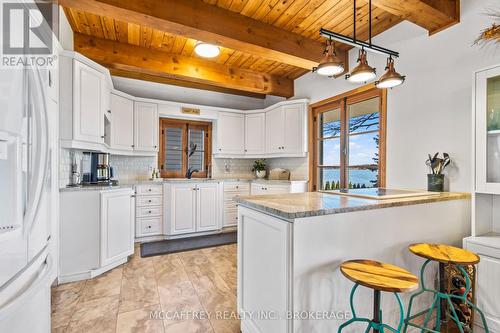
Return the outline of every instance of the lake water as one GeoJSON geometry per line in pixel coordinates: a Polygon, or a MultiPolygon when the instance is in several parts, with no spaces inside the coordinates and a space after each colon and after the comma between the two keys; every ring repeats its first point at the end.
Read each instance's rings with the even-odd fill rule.
{"type": "MultiPolygon", "coordinates": [[[[356,184],[365,185],[365,187],[374,187],[372,181],[376,181],[378,173],[377,171],[366,170],[354,170],[349,170],[349,183],[356,184]]],[[[330,182],[330,184],[338,182],[340,179],[340,169],[327,169],[329,170],[324,170],[323,175],[323,184],[326,184],[326,180],[330,182]]]]}

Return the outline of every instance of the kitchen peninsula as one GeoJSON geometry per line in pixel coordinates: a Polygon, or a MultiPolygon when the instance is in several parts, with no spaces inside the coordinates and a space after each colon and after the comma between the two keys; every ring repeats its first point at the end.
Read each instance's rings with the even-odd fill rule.
{"type": "MultiPolygon", "coordinates": [[[[238,309],[241,314],[270,312],[271,320],[256,316],[243,316],[241,327],[243,333],[270,332],[280,333],[303,332],[336,332],[338,327],[350,314],[349,291],[353,284],[342,276],[338,268],[343,261],[353,259],[374,259],[403,267],[416,274],[423,262],[408,252],[407,248],[411,243],[420,242],[459,244],[464,236],[470,234],[470,195],[465,193],[432,193],[421,192],[416,196],[396,196],[380,200],[329,193],[310,192],[280,195],[241,197],[237,198],[238,206],[238,309]],[[314,317],[310,313],[323,315],[314,317]]],[[[394,322],[399,314],[392,296],[382,297],[385,321],[394,322]]],[[[357,301],[356,312],[371,317],[372,303],[357,301]]],[[[371,290],[360,288],[355,299],[362,300],[371,299],[371,290]]],[[[415,306],[422,307],[426,299],[418,299],[415,306]]],[[[410,295],[403,294],[402,298],[406,301],[410,295]]],[[[435,269],[428,274],[437,274],[435,269]]]]}

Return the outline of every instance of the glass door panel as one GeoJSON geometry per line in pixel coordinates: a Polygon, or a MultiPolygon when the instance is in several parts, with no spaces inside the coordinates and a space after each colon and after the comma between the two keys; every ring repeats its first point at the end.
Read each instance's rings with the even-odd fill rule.
{"type": "Polygon", "coordinates": [[[196,172],[204,172],[205,170],[204,152],[205,142],[204,143],[205,135],[205,131],[202,129],[191,129],[190,127],[188,137],[188,167],[195,170],[199,170],[196,172]]]}
{"type": "Polygon", "coordinates": [[[347,187],[352,188],[370,188],[379,186],[379,143],[380,114],[379,110],[380,106],[380,98],[377,97],[348,105],[347,114],[349,120],[348,139],[347,187]]]}
{"type": "Polygon", "coordinates": [[[487,127],[487,156],[486,154],[487,162],[487,183],[500,183],[500,76],[495,76],[486,79],[486,111],[487,121],[486,119],[487,127]]]}
{"type": "Polygon", "coordinates": [[[318,177],[317,182],[319,190],[328,190],[341,188],[341,174],[340,170],[341,160],[341,111],[339,107],[338,108],[321,113],[319,116],[318,127],[318,158],[317,173],[318,177]]]}

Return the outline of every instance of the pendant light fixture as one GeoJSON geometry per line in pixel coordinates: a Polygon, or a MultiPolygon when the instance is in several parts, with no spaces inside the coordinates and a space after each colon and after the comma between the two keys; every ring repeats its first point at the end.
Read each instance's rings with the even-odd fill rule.
{"type": "Polygon", "coordinates": [[[368,65],[367,58],[367,54],[363,47],[359,50],[359,54],[357,62],[359,63],[351,72],[351,73],[346,75],[346,79],[352,82],[358,83],[365,82],[371,80],[376,77],[376,69],[368,65]]]}
{"type": "Polygon", "coordinates": [[[216,45],[211,44],[199,41],[195,44],[194,50],[197,55],[201,57],[208,58],[212,58],[217,57],[220,53],[220,48],[216,45]]]}
{"type": "Polygon", "coordinates": [[[390,56],[387,60],[386,72],[379,80],[375,82],[375,85],[379,88],[391,88],[400,85],[404,82],[405,78],[406,77],[402,75],[395,71],[394,66],[394,61],[392,57],[390,56]]]}
{"type": "MultiPolygon", "coordinates": [[[[405,77],[394,70],[394,58],[399,57],[399,53],[395,51],[376,45],[372,43],[372,1],[368,0],[369,12],[368,24],[369,36],[368,41],[356,40],[356,0],[353,0],[353,36],[351,37],[321,28],[320,35],[327,38],[331,42],[332,40],[355,47],[360,49],[357,61],[359,63],[349,74],[345,75],[346,79],[352,82],[360,83],[370,81],[376,77],[376,69],[368,65],[367,56],[367,51],[380,54],[389,56],[387,60],[386,73],[374,84],[379,88],[389,88],[397,86],[404,82],[405,77]]],[[[313,68],[313,72],[318,71],[323,62],[317,67],[313,68]]]]}
{"type": "Polygon", "coordinates": [[[317,67],[314,67],[312,71],[317,73],[320,75],[332,77],[341,73],[344,71],[344,65],[342,60],[336,55],[334,43],[330,40],[328,40],[324,52],[325,55],[317,67]]]}

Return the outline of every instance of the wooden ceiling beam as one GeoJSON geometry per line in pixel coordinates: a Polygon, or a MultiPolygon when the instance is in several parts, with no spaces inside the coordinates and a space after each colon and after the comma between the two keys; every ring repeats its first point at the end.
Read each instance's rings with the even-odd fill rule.
{"type": "Polygon", "coordinates": [[[373,5],[401,18],[416,24],[428,30],[429,34],[431,35],[447,28],[459,22],[460,20],[460,0],[372,0],[373,5]]]}
{"type": "Polygon", "coordinates": [[[263,99],[267,98],[265,94],[261,94],[227,88],[223,88],[211,85],[204,84],[193,82],[185,81],[147,74],[142,73],[137,71],[132,71],[121,69],[116,69],[110,68],[110,74],[113,76],[121,77],[139,80],[159,83],[183,87],[204,90],[217,92],[222,93],[242,96],[263,99]]]}
{"type": "Polygon", "coordinates": [[[190,57],[177,54],[170,54],[160,51],[98,38],[78,33],[74,33],[74,50],[110,69],[125,72],[132,72],[145,75],[143,77],[154,76],[171,80],[177,80],[227,89],[237,90],[259,94],[268,94],[290,98],[294,95],[294,89],[293,80],[251,70],[234,67],[194,57],[190,57]]]}
{"type": "Polygon", "coordinates": [[[58,0],[60,5],[100,15],[105,15],[126,22],[154,28],[165,32],[211,43],[247,53],[309,70],[318,64],[322,57],[323,45],[320,41],[315,40],[290,32],[231,11],[196,0],[159,0],[58,0]]]}

